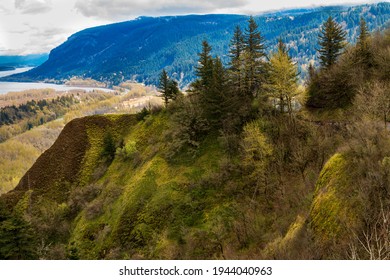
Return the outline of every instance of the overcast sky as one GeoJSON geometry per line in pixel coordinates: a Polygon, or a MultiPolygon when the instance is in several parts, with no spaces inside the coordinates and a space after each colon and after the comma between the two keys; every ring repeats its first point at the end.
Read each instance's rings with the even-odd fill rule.
{"type": "Polygon", "coordinates": [[[88,27],[133,19],[141,15],[152,16],[187,14],[227,13],[250,14],[254,15],[266,11],[285,8],[352,3],[368,3],[381,1],[363,0],[269,0],[262,1],[258,0],[1,0],[0,5],[0,55],[20,55],[46,53],[63,42],[72,34],[88,27]]]}

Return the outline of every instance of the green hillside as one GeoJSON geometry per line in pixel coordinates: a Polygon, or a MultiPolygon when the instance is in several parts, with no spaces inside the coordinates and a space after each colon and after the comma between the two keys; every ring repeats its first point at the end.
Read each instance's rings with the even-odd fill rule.
{"type": "MultiPolygon", "coordinates": [[[[29,244],[21,244],[21,255],[8,255],[12,258],[85,259],[205,259],[290,258],[294,259],[347,258],[345,249],[352,243],[351,229],[359,230],[362,222],[362,204],[366,203],[355,188],[347,171],[339,167],[346,160],[336,154],[325,166],[314,189],[315,182],[322,164],[321,159],[326,160],[336,148],[334,141],[322,142],[326,134],[339,134],[331,128],[323,128],[316,132],[314,127],[304,122],[296,136],[283,124],[287,119],[258,120],[248,124],[241,143],[243,150],[233,156],[228,154],[222,138],[210,134],[202,142],[196,156],[184,152],[172,158],[168,156],[170,148],[163,133],[172,125],[167,112],[149,116],[146,120],[138,122],[135,115],[96,116],[77,119],[67,125],[54,145],[44,153],[27,173],[14,191],[2,196],[2,219],[13,220],[15,216],[23,219],[35,234],[30,236],[29,244]],[[266,155],[267,159],[261,162],[252,158],[252,148],[266,155]],[[125,154],[115,152],[112,145],[119,151],[121,146],[129,148],[125,154]],[[280,135],[273,136],[274,125],[283,130],[280,135]],[[287,163],[281,157],[280,152],[291,154],[287,163]],[[354,190],[356,199],[352,200],[350,190],[354,190]],[[253,138],[262,140],[252,144],[253,138]],[[283,140],[285,135],[290,135],[289,140],[283,140]],[[306,139],[302,139],[302,134],[308,134],[306,139]],[[281,151],[280,145],[286,145],[281,151]],[[10,213],[6,209],[15,209],[10,213]]],[[[3,221],[1,230],[2,242],[7,228],[3,221]]]]}
{"type": "MultiPolygon", "coordinates": [[[[367,202],[351,180],[350,173],[338,166],[346,160],[339,155],[333,156],[319,176],[322,160],[327,160],[337,148],[334,140],[322,141],[327,134],[339,134],[332,127],[318,130],[304,121],[298,135],[293,135],[284,124],[286,119],[257,120],[247,126],[247,133],[241,140],[243,150],[233,156],[227,152],[223,139],[211,134],[202,141],[196,156],[183,152],[172,158],[168,156],[170,148],[164,133],[172,124],[167,112],[149,116],[146,120],[138,122],[135,115],[96,116],[77,119],[67,125],[54,145],[43,154],[23,178],[15,190],[1,197],[2,209],[1,242],[10,242],[5,237],[8,230],[4,221],[13,221],[15,227],[21,227],[16,221],[22,218],[31,232],[27,243],[13,243],[22,251],[19,255],[12,251],[5,254],[2,246],[2,258],[95,259],[193,259],[290,258],[295,259],[348,258],[346,249],[353,241],[352,229],[360,230],[362,220],[362,206],[367,202]],[[264,162],[252,159],[252,149],[256,149],[268,157],[264,162]],[[112,146],[119,150],[121,146],[129,148],[126,154],[116,153],[112,146]],[[281,152],[290,154],[286,163],[281,157],[281,152]],[[282,134],[273,136],[275,124],[282,134]],[[253,136],[262,140],[252,144],[253,136]],[[291,135],[287,141],[284,135],[291,135]],[[351,190],[355,192],[352,201],[351,190]]],[[[19,238],[26,239],[25,233],[19,238]]]]}

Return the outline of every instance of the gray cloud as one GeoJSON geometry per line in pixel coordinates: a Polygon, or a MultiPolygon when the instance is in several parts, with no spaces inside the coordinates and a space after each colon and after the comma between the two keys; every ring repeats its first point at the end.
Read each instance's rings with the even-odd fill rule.
{"type": "Polygon", "coordinates": [[[8,30],[9,33],[14,34],[33,34],[39,30],[38,27],[33,26],[28,23],[24,22],[22,25],[13,27],[13,28],[8,30]]]}
{"type": "Polygon", "coordinates": [[[46,51],[44,52],[48,52],[55,47],[56,47],[62,43],[67,39],[69,32],[69,30],[62,28],[57,28],[53,27],[55,28],[48,28],[36,30],[30,38],[30,40],[29,44],[37,49],[40,49],[46,51]]]}
{"type": "MultiPolygon", "coordinates": [[[[39,28],[28,26],[30,28],[28,33],[30,35],[24,46],[24,50],[29,50],[28,53],[45,53],[49,52],[56,47],[65,41],[71,32],[70,30],[63,28],[51,27],[43,28],[39,28]]],[[[21,33],[25,30],[22,30],[18,33],[21,33]]]]}
{"type": "Polygon", "coordinates": [[[15,0],[15,8],[20,11],[24,14],[39,14],[48,12],[52,9],[52,5],[51,0],[15,0]]]}
{"type": "Polygon", "coordinates": [[[152,16],[159,15],[186,14],[191,13],[211,13],[219,9],[228,8],[235,8],[245,6],[249,0],[171,0],[76,0],[75,9],[85,16],[89,17],[109,19],[122,19],[142,15],[150,15],[152,16]]]}
{"type": "Polygon", "coordinates": [[[54,27],[52,28],[47,28],[42,30],[38,30],[34,33],[34,37],[39,37],[44,38],[61,35],[62,34],[66,34],[70,31],[69,30],[62,28],[58,28],[54,27]]]}

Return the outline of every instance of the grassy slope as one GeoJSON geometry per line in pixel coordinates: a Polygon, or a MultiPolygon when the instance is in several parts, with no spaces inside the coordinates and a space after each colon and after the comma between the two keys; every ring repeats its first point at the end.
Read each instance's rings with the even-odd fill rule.
{"type": "Polygon", "coordinates": [[[102,178],[95,183],[104,186],[102,193],[85,208],[76,220],[73,235],[71,239],[79,250],[81,258],[124,258],[129,257],[162,258],[179,257],[174,255],[175,248],[185,237],[182,228],[187,228],[203,223],[205,207],[204,194],[198,194],[190,186],[196,179],[216,170],[222,153],[213,140],[206,141],[203,151],[196,159],[182,157],[180,163],[170,164],[162,156],[164,149],[160,141],[167,123],[167,117],[152,117],[148,120],[135,126],[125,138],[125,142],[136,141],[138,149],[142,155],[138,165],[132,158],[126,160],[116,158],[102,178]],[[144,244],[148,244],[150,248],[145,248],[144,244]],[[122,249],[127,247],[128,251],[122,249]]]}
{"type": "MultiPolygon", "coordinates": [[[[196,189],[193,185],[217,169],[219,160],[223,154],[215,139],[206,139],[199,156],[195,159],[190,156],[182,156],[175,164],[169,164],[162,156],[164,149],[161,138],[168,123],[167,116],[152,117],[136,125],[135,116],[127,115],[110,115],[106,116],[95,116],[74,120],[67,125],[53,146],[43,154],[26,174],[14,190],[1,197],[11,207],[26,198],[27,192],[33,209],[29,214],[33,216],[50,206],[55,208],[54,212],[62,211],[71,212],[77,192],[94,188],[99,190],[92,200],[81,195],[85,201],[80,213],[75,217],[71,227],[70,244],[77,244],[79,258],[125,258],[124,250],[117,254],[115,250],[121,246],[139,248],[136,252],[129,251],[131,257],[137,256],[170,258],[179,256],[173,253],[175,249],[185,236],[199,235],[204,229],[208,214],[214,204],[220,204],[213,199],[217,190],[196,189]],[[138,160],[115,158],[111,164],[101,157],[104,147],[104,137],[110,132],[115,142],[135,140],[141,156],[138,160]],[[155,249],[151,250],[145,248],[146,239],[153,244],[155,249]],[[182,228],[196,227],[189,233],[183,233],[182,228]]],[[[206,250],[213,254],[215,248],[204,248],[199,252],[187,257],[203,258],[206,250]]]]}
{"type": "Polygon", "coordinates": [[[329,242],[345,245],[345,226],[354,224],[355,219],[349,210],[353,208],[347,200],[348,179],[344,179],[342,156],[336,155],[328,163],[322,172],[315,191],[307,188],[298,175],[286,174],[285,189],[275,202],[268,202],[261,197],[254,202],[251,189],[243,189],[248,178],[237,176],[226,165],[227,157],[217,138],[211,135],[201,145],[199,154],[195,157],[182,153],[172,161],[167,161],[165,154],[167,147],[164,133],[171,124],[167,113],[149,116],[145,121],[137,122],[135,115],[112,115],[87,117],[74,120],[67,125],[54,145],[42,155],[22,179],[16,189],[0,198],[10,206],[29,200],[30,208],[26,214],[36,227],[38,233],[54,251],[59,246],[63,252],[45,257],[52,258],[112,259],[130,258],[163,259],[264,258],[319,258],[311,250],[317,246],[328,246],[329,242]],[[117,145],[136,142],[136,152],[126,158],[116,155],[112,161],[104,155],[106,135],[111,135],[112,141],[117,145]],[[345,186],[339,190],[338,185],[345,186]]]}

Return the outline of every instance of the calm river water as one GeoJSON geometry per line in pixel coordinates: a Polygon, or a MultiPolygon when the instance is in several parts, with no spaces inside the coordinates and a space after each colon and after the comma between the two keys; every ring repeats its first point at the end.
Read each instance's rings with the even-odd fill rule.
{"type": "MultiPolygon", "coordinates": [[[[30,89],[44,89],[49,88],[60,91],[65,91],[75,89],[80,89],[88,91],[98,90],[111,91],[111,90],[103,88],[89,87],[78,87],[62,85],[46,83],[30,83],[10,82],[0,82],[0,94],[5,94],[9,92],[18,92],[30,89]]],[[[14,74],[21,73],[29,70],[33,68],[18,68],[11,71],[0,71],[0,77],[5,77],[14,74]]]]}

